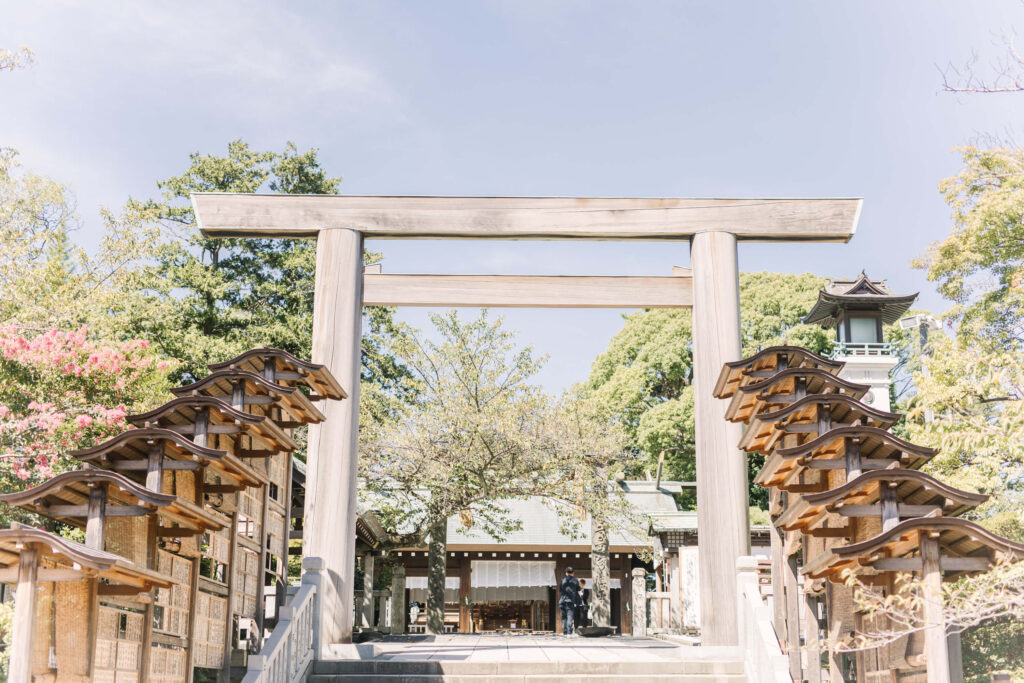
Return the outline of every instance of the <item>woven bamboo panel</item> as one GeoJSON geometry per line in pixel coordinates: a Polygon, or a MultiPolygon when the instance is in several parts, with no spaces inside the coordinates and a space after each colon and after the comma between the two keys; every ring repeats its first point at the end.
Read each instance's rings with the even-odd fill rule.
{"type": "Polygon", "coordinates": [[[226,626],[227,601],[223,598],[207,594],[200,591],[197,597],[197,614],[196,623],[194,664],[198,667],[219,669],[223,665],[224,655],[224,642],[226,626]]]}
{"type": "Polygon", "coordinates": [[[108,517],[105,526],[105,550],[118,555],[142,567],[147,566],[148,542],[148,517],[108,517]]]}
{"type": "Polygon", "coordinates": [[[112,681],[116,683],[123,681],[138,681],[141,661],[144,620],[143,613],[109,605],[101,604],[99,608],[97,638],[94,656],[94,681],[112,681]]]}
{"type": "Polygon", "coordinates": [[[260,529],[260,521],[262,517],[263,497],[263,488],[251,488],[238,492],[238,511],[240,516],[244,516],[245,520],[239,519],[239,532],[243,535],[262,544],[260,529]]]}
{"type": "Polygon", "coordinates": [[[158,552],[158,568],[161,573],[172,578],[177,583],[169,589],[157,589],[154,614],[154,628],[159,631],[184,638],[188,636],[191,564],[189,560],[162,550],[158,552]]]}
{"type": "Polygon", "coordinates": [[[185,649],[160,646],[155,646],[151,648],[150,661],[150,683],[179,683],[187,679],[186,670],[186,654],[185,649]]]}
{"type": "Polygon", "coordinates": [[[268,511],[267,529],[268,543],[267,548],[269,552],[281,559],[282,563],[286,553],[286,544],[285,540],[286,536],[285,520],[284,516],[272,510],[268,511]]]}
{"type": "Polygon", "coordinates": [[[270,457],[267,464],[269,481],[277,486],[270,489],[276,494],[272,497],[283,506],[286,501],[287,471],[287,466],[290,465],[291,456],[286,454],[270,457]]]}
{"type": "Polygon", "coordinates": [[[235,610],[237,614],[246,617],[255,617],[262,598],[262,586],[259,562],[259,554],[248,549],[239,547],[236,556],[236,563],[234,579],[235,599],[235,610]]]}

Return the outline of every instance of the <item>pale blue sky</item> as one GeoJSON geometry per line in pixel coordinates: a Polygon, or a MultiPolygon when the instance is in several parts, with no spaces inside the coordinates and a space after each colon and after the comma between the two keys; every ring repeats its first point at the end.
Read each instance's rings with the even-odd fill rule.
{"type": "MultiPolygon", "coordinates": [[[[627,196],[862,196],[865,200],[858,233],[849,245],[742,245],[741,268],[849,276],[865,268],[901,291],[922,291],[922,304],[941,311],[943,304],[908,261],[950,231],[948,211],[935,186],[960,168],[952,149],[984,133],[1011,134],[1022,110],[1018,96],[956,97],[940,93],[939,65],[964,62],[975,49],[986,60],[999,54],[998,34],[1024,24],[1024,7],[1017,1],[678,2],[488,1],[166,3],[0,2],[0,46],[31,45],[38,63],[28,70],[0,75],[0,145],[18,148],[26,165],[67,182],[77,194],[85,223],[78,239],[90,245],[98,233],[96,206],[154,194],[154,180],[182,172],[192,151],[221,152],[229,139],[242,137],[257,147],[280,149],[286,140],[320,148],[325,167],[345,177],[344,193],[627,196]]],[[[685,243],[632,244],[375,242],[368,245],[385,253],[386,272],[660,274],[689,261],[685,243]]],[[[552,391],[585,377],[590,363],[621,325],[620,311],[511,311],[505,319],[551,360],[541,379],[552,391]]],[[[409,308],[402,317],[423,326],[426,312],[409,308]]]]}

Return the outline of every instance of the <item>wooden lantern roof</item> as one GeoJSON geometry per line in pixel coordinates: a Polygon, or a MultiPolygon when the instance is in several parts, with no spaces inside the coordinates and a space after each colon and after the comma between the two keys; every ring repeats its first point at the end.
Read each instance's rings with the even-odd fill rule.
{"type": "Polygon", "coordinates": [[[856,443],[861,459],[861,469],[868,470],[889,468],[895,463],[911,469],[918,469],[939,451],[908,442],[883,429],[869,426],[849,426],[835,428],[803,444],[788,448],[777,448],[769,454],[761,471],[755,479],[756,484],[788,490],[798,479],[797,473],[806,469],[842,469],[845,463],[847,444],[856,443]]]}
{"type": "Polygon", "coordinates": [[[797,393],[799,384],[803,383],[802,391],[806,394],[818,394],[831,393],[847,395],[859,400],[870,390],[870,386],[851,382],[818,367],[798,368],[781,370],[762,380],[737,387],[726,410],[726,419],[735,422],[747,422],[756,414],[769,411],[773,407],[777,408],[796,401],[800,397],[797,393]]]}
{"type": "Polygon", "coordinates": [[[172,588],[171,578],[141,567],[115,554],[90,548],[80,543],[38,529],[26,528],[0,529],[0,569],[0,581],[11,583],[16,581],[20,555],[24,547],[33,546],[40,551],[40,558],[58,564],[57,568],[39,568],[38,581],[70,581],[96,578],[104,580],[108,586],[127,586],[143,593],[156,588],[172,588]]]}
{"type": "Polygon", "coordinates": [[[234,454],[243,457],[264,457],[294,450],[298,446],[274,421],[266,417],[238,411],[217,397],[196,395],[177,398],[149,412],[126,417],[131,424],[148,427],[163,427],[184,434],[194,434],[197,417],[201,411],[207,411],[209,419],[208,434],[222,434],[251,437],[262,448],[256,449],[238,449],[234,454]]]}
{"type": "Polygon", "coordinates": [[[896,489],[897,517],[902,518],[936,515],[956,516],[986,501],[987,495],[963,491],[947,485],[922,472],[898,468],[869,471],[834,489],[817,493],[808,493],[791,501],[776,523],[786,531],[797,531],[814,536],[835,536],[839,533],[835,529],[822,533],[823,523],[829,513],[836,513],[845,517],[881,516],[882,487],[896,489]]]}
{"type": "Polygon", "coordinates": [[[196,444],[183,435],[168,429],[158,428],[139,428],[123,432],[93,447],[71,452],[72,456],[93,465],[118,472],[140,483],[144,483],[146,478],[148,453],[151,447],[158,446],[166,461],[163,466],[163,470],[196,470],[204,466],[212,474],[218,476],[223,484],[232,484],[239,490],[249,487],[257,487],[267,483],[265,476],[244,465],[241,460],[225,451],[207,448],[196,444]]]}
{"type": "Polygon", "coordinates": [[[234,368],[272,377],[275,383],[291,386],[306,386],[311,392],[309,399],[313,401],[328,399],[346,399],[347,394],[340,384],[324,365],[304,361],[282,349],[268,348],[251,349],[228,361],[209,365],[210,370],[215,372],[234,368]]]}
{"type": "Polygon", "coordinates": [[[818,355],[802,347],[784,345],[769,347],[747,358],[725,363],[714,388],[713,395],[718,398],[730,398],[738,387],[767,378],[781,369],[801,367],[815,367],[837,374],[844,364],[818,355]],[[785,367],[780,367],[780,359],[785,367]]]}
{"type": "Polygon", "coordinates": [[[882,320],[886,324],[894,323],[906,312],[916,299],[919,294],[896,295],[887,286],[884,280],[872,281],[863,272],[856,280],[832,280],[819,293],[817,301],[802,322],[809,324],[817,324],[828,327],[836,325],[844,309],[869,310],[880,311],[882,320]]]}
{"type": "Polygon", "coordinates": [[[224,529],[224,524],[215,516],[196,505],[180,499],[173,495],[163,494],[144,487],[118,473],[99,469],[89,469],[62,473],[37,486],[22,491],[0,495],[0,501],[19,506],[35,513],[81,528],[85,526],[91,489],[101,485],[106,488],[106,517],[142,516],[156,514],[164,526],[175,530],[175,535],[189,536],[208,530],[224,529]]]}
{"type": "Polygon", "coordinates": [[[216,371],[192,384],[171,389],[175,396],[208,395],[232,401],[233,388],[236,384],[240,384],[244,390],[242,400],[245,405],[279,406],[290,418],[289,422],[277,421],[279,426],[287,428],[297,427],[312,423],[320,423],[326,418],[310,401],[305,394],[296,387],[275,383],[251,371],[235,369],[225,369],[216,371]]]}
{"type": "Polygon", "coordinates": [[[939,565],[946,578],[984,571],[1001,559],[1024,560],[1024,545],[998,536],[971,521],[953,517],[919,517],[906,520],[870,539],[854,544],[827,549],[803,567],[802,573],[813,579],[826,578],[834,582],[843,582],[843,570],[868,568],[876,572],[921,571],[920,545],[927,539],[937,539],[939,544],[939,565]]]}
{"type": "Polygon", "coordinates": [[[748,452],[755,452],[767,455],[772,451],[780,437],[787,433],[809,433],[818,435],[819,423],[822,409],[828,416],[828,429],[859,424],[887,429],[899,420],[900,415],[875,409],[849,396],[841,394],[812,394],[800,399],[785,407],[778,410],[753,416],[738,446],[748,452]]]}

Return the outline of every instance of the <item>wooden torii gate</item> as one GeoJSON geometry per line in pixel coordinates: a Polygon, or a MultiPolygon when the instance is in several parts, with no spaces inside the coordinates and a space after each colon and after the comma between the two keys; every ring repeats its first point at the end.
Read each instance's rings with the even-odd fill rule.
{"type": "Polygon", "coordinates": [[[331,582],[322,599],[320,644],[347,642],[351,639],[359,400],[361,309],[364,305],[647,308],[652,307],[692,307],[698,510],[702,636],[704,644],[735,644],[738,638],[734,589],[736,558],[749,552],[747,467],[744,453],[736,448],[741,427],[723,420],[726,402],[711,396],[721,365],[740,358],[737,241],[793,241],[846,242],[853,236],[860,211],[861,199],[760,199],[316,196],[197,193],[191,197],[200,229],[209,237],[264,238],[317,238],[317,253],[312,361],[323,364],[351,392],[350,400],[325,406],[326,422],[310,427],[303,555],[323,557],[331,582]],[[691,269],[668,277],[569,277],[394,275],[363,272],[363,239],[635,240],[690,241],[691,269]]]}

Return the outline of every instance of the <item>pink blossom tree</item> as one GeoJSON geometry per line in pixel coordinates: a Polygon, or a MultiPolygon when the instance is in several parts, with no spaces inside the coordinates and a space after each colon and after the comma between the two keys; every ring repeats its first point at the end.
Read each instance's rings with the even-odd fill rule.
{"type": "MultiPolygon", "coordinates": [[[[0,490],[10,491],[22,489],[45,480],[55,474],[81,466],[68,452],[90,446],[128,428],[125,416],[167,400],[172,362],[162,359],[151,349],[148,341],[136,339],[115,343],[91,340],[86,326],[71,332],[54,329],[33,336],[14,326],[0,327],[0,490]]],[[[12,519],[26,517],[16,510],[0,510],[0,527],[12,519]]]]}

